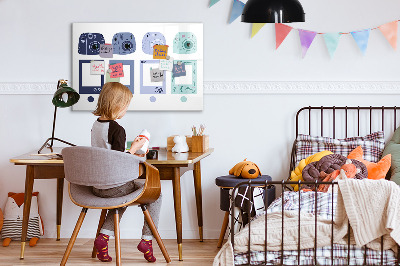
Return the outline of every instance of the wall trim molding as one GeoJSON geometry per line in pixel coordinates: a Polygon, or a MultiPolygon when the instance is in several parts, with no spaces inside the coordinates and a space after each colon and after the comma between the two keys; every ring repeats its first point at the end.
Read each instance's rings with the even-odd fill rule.
{"type": "MultiPolygon", "coordinates": [[[[400,81],[312,81],[265,81],[261,82],[227,81],[204,81],[204,94],[289,94],[400,94],[400,81]]],[[[50,94],[55,93],[56,83],[44,83],[39,82],[35,83],[0,83],[0,94],[50,94]]]]}

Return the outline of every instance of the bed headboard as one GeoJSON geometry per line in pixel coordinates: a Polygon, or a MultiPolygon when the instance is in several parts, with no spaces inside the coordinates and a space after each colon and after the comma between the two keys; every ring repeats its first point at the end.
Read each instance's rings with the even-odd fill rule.
{"type": "MultiPolygon", "coordinates": [[[[397,112],[400,111],[400,107],[393,106],[389,107],[384,106],[378,107],[371,106],[367,107],[341,106],[331,106],[327,107],[321,106],[318,107],[312,106],[300,108],[296,115],[296,137],[300,134],[306,134],[316,136],[322,136],[336,138],[341,138],[361,136],[377,131],[383,131],[386,140],[390,138],[392,134],[398,125],[397,116],[397,112]]],[[[295,162],[295,144],[294,142],[291,157],[290,172],[296,167],[295,162]]]]}

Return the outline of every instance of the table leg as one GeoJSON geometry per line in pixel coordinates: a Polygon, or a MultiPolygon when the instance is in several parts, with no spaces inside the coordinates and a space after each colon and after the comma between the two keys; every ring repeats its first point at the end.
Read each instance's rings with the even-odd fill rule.
{"type": "Polygon", "coordinates": [[[196,163],[195,162],[193,171],[194,181],[195,193],[196,201],[197,213],[199,230],[200,242],[203,242],[203,225],[202,206],[202,199],[201,180],[201,174],[200,161],[196,163]]]}
{"type": "Polygon", "coordinates": [[[173,182],[174,207],[175,211],[176,228],[177,234],[178,251],[179,255],[179,261],[182,261],[182,222],[181,201],[181,197],[180,176],[180,168],[178,167],[173,167],[174,175],[172,182],[173,182]]]}
{"type": "Polygon", "coordinates": [[[57,181],[57,222],[57,241],[60,241],[60,234],[61,224],[62,212],[63,194],[64,182],[64,178],[58,178],[57,181]]]}
{"type": "Polygon", "coordinates": [[[20,259],[24,259],[24,254],[26,242],[26,240],[28,228],[29,217],[31,204],[32,195],[34,180],[34,166],[30,165],[27,165],[26,172],[25,188],[24,199],[23,220],[22,224],[21,243],[21,248],[20,259]]]}

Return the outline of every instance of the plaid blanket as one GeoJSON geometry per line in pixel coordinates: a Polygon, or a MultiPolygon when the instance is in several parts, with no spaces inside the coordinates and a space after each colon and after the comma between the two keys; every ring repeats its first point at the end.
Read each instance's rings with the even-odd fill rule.
{"type": "MultiPolygon", "coordinates": [[[[284,210],[292,210],[297,211],[300,207],[300,211],[315,214],[327,219],[332,219],[332,212],[335,216],[336,200],[336,194],[317,192],[317,196],[314,192],[285,192],[283,196],[276,199],[268,208],[267,214],[282,211],[282,203],[284,210]]],[[[317,265],[346,265],[349,253],[348,252],[348,245],[333,244],[333,255],[334,259],[332,264],[332,247],[328,246],[316,249],[317,265]]],[[[381,265],[381,252],[353,245],[350,245],[350,265],[376,265],[381,265]]],[[[300,265],[314,265],[314,249],[306,249],[300,251],[300,257],[296,250],[288,251],[284,251],[283,256],[283,265],[298,265],[298,259],[300,259],[300,265]]],[[[281,265],[281,251],[267,251],[267,253],[263,252],[250,252],[250,265],[265,264],[265,254],[267,257],[267,265],[281,265]]],[[[395,265],[396,259],[394,252],[391,250],[387,250],[382,253],[384,265],[395,265]]],[[[241,265],[248,264],[248,253],[235,254],[235,265],[241,265]]],[[[261,215],[265,215],[265,212],[254,217],[255,220],[261,215]]]]}

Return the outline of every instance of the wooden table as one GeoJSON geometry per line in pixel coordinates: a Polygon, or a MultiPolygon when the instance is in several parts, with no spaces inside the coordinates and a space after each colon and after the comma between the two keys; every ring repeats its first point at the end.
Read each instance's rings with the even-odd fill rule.
{"type": "MultiPolygon", "coordinates": [[[[201,172],[200,161],[211,154],[214,149],[210,149],[202,153],[190,153],[175,154],[171,152],[167,152],[166,149],[159,149],[158,160],[147,160],[147,162],[158,168],[161,180],[171,180],[173,184],[173,191],[175,215],[179,260],[182,260],[182,222],[181,195],[180,178],[187,170],[193,170],[194,185],[198,220],[200,242],[203,241],[203,227],[202,204],[201,179],[201,172]]],[[[33,151],[11,159],[10,162],[16,165],[26,165],[25,193],[24,204],[22,229],[21,242],[21,251],[20,258],[23,259],[24,255],[28,225],[34,179],[57,179],[57,240],[60,240],[60,234],[62,210],[64,179],[64,175],[63,160],[54,156],[44,156],[36,155],[37,151],[33,151]]],[[[55,152],[60,153],[61,148],[53,148],[55,152]]],[[[43,150],[42,153],[50,153],[50,150],[43,150]]]]}

